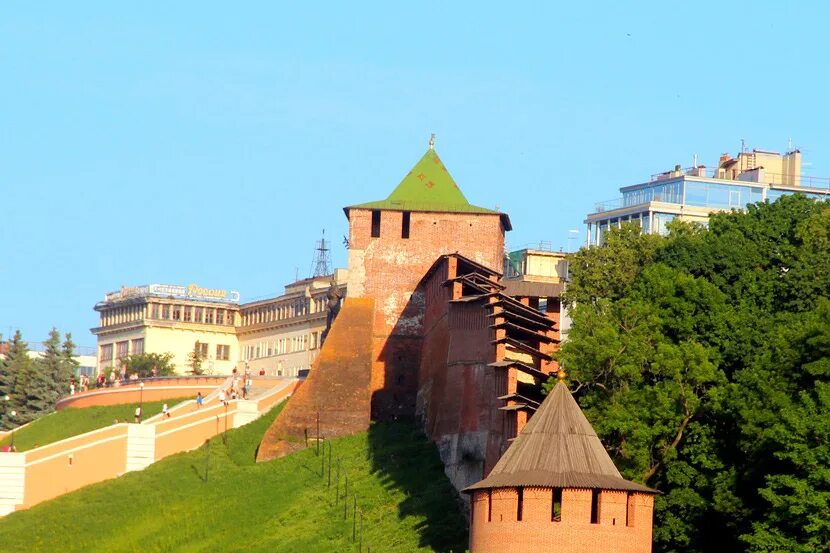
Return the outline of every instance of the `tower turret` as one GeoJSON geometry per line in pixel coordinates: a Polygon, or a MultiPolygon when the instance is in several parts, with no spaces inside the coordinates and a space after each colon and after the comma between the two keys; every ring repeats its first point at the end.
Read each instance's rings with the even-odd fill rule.
{"type": "Polygon", "coordinates": [[[560,380],[485,479],[464,490],[471,495],[470,552],[475,553],[491,553],[513,551],[528,551],[566,553],[650,553],[652,542],[652,518],[654,489],[623,479],[565,384],[560,380]]]}

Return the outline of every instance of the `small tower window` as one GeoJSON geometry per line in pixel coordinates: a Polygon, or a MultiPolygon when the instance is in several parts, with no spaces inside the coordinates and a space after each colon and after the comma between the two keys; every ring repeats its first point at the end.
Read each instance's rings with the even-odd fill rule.
{"type": "Polygon", "coordinates": [[[626,508],[626,526],[630,527],[634,527],[635,516],[635,512],[634,495],[631,491],[627,493],[626,508]]]}
{"type": "Polygon", "coordinates": [[[376,238],[380,236],[381,212],[378,210],[373,210],[371,216],[371,237],[376,238]]]}
{"type": "Polygon", "coordinates": [[[592,490],[591,511],[591,524],[599,524],[600,516],[600,507],[599,503],[600,497],[600,490],[596,489],[592,490]]]}
{"type": "Polygon", "coordinates": [[[553,488],[552,493],[552,503],[551,520],[557,522],[561,521],[562,488],[553,488]]]}
{"type": "Polygon", "coordinates": [[[523,487],[518,487],[517,490],[517,521],[522,521],[523,511],[523,487]]]}
{"type": "Polygon", "coordinates": [[[410,217],[411,215],[409,211],[404,211],[402,215],[402,228],[401,237],[404,239],[408,239],[410,236],[410,217]]]}
{"type": "Polygon", "coordinates": [[[489,523],[492,519],[492,489],[488,489],[487,491],[488,499],[488,503],[487,520],[489,523]]]}

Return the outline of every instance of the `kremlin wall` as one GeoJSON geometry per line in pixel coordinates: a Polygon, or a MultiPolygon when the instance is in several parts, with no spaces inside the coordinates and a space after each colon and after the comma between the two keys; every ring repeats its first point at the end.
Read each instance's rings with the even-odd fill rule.
{"type": "Polygon", "coordinates": [[[431,147],[386,199],[343,208],[349,221],[349,257],[347,297],[307,378],[265,434],[258,450],[258,462],[290,454],[319,421],[321,439],[367,431],[371,422],[414,418],[437,447],[447,475],[456,489],[471,497],[470,549],[475,553],[515,550],[526,551],[650,553],[654,489],[623,480],[563,381],[547,396],[542,395],[541,384],[560,371],[553,357],[561,338],[560,287],[551,282],[511,281],[502,278],[505,232],[512,229],[508,215],[470,204],[431,147]]]}

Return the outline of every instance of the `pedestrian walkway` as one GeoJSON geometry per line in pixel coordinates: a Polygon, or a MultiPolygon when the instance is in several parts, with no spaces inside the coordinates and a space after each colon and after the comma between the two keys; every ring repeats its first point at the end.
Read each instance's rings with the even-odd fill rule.
{"type": "Polygon", "coordinates": [[[120,476],[129,471],[140,470],[167,456],[199,447],[208,439],[220,433],[251,422],[294,393],[301,381],[294,379],[273,379],[271,387],[259,386],[255,398],[231,400],[224,405],[213,398],[200,409],[196,409],[195,400],[188,400],[173,407],[170,418],[151,417],[140,424],[119,423],[21,453],[0,453],[0,516],[29,507],[88,485],[120,476]]]}

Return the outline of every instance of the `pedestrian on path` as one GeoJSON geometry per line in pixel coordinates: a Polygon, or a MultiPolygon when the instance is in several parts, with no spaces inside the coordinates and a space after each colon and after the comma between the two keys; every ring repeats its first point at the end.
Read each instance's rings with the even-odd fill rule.
{"type": "Polygon", "coordinates": [[[199,409],[202,407],[203,401],[203,397],[200,391],[199,393],[198,391],[196,399],[197,409],[199,409]]]}
{"type": "Polygon", "coordinates": [[[141,421],[142,410],[140,406],[135,408],[135,423],[140,423],[141,421]]]}
{"type": "Polygon", "coordinates": [[[163,418],[170,418],[170,414],[167,403],[164,403],[163,406],[162,410],[162,414],[163,418]]]}

